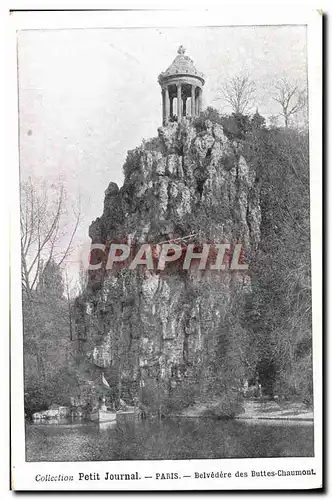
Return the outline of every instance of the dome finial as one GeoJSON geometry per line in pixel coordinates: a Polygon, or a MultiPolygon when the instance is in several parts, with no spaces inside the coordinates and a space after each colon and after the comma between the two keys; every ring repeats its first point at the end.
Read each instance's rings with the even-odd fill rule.
{"type": "Polygon", "coordinates": [[[178,54],[183,55],[184,55],[186,49],[185,49],[183,45],[180,45],[178,49],[178,54]]]}

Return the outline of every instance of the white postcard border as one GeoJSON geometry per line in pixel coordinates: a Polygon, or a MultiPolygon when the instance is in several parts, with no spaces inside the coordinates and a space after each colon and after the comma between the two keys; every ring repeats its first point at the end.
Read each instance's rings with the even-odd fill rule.
{"type": "Polygon", "coordinates": [[[243,7],[239,13],[239,9],[221,9],[186,11],[171,12],[167,11],[133,12],[59,12],[13,13],[8,24],[8,70],[11,76],[11,84],[8,88],[8,112],[10,135],[11,166],[8,170],[9,174],[11,210],[11,240],[10,244],[11,282],[11,398],[12,488],[16,490],[142,490],[275,489],[302,489],[319,488],[322,483],[322,325],[322,229],[321,225],[322,203],[322,53],[321,49],[322,21],[320,12],[297,9],[255,9],[251,6],[243,7]],[[98,27],[161,26],[202,26],[206,25],[221,26],[230,24],[234,25],[291,24],[308,24],[308,64],[309,86],[311,219],[311,236],[313,311],[313,340],[315,421],[314,425],[315,439],[315,457],[297,458],[269,458],[154,461],[82,462],[25,462],[23,359],[20,255],[18,143],[18,111],[16,53],[16,29],[22,29],[98,27]],[[78,473],[99,472],[102,478],[107,473],[136,473],[143,479],[130,481],[78,480],[78,473]],[[308,475],[281,477],[250,477],[250,471],[271,471],[280,470],[315,470],[316,475],[308,475]],[[36,481],[38,473],[42,476],[62,474],[74,476],[75,481],[36,481]],[[194,479],[194,473],[219,472],[232,473],[232,478],[194,479]],[[155,480],[156,472],[179,472],[181,480],[155,480]],[[249,477],[240,479],[235,476],[236,471],[249,471],[249,477]],[[182,477],[191,474],[191,479],[182,477]]]}

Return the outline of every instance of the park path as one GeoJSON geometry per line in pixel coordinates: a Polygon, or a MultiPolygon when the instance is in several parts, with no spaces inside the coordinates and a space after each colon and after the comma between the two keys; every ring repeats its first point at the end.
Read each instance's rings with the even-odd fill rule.
{"type": "MultiPolygon", "coordinates": [[[[308,409],[303,403],[298,403],[284,402],[279,403],[275,401],[256,399],[247,399],[242,402],[242,411],[235,416],[236,419],[243,420],[272,420],[304,421],[313,421],[314,418],[312,409],[308,409]]],[[[219,406],[220,402],[216,399],[207,403],[202,403],[191,406],[172,416],[198,418],[210,417],[213,413],[213,408],[219,406]]]]}
{"type": "Polygon", "coordinates": [[[236,418],[244,420],[248,419],[252,420],[284,420],[313,421],[313,413],[312,409],[308,409],[303,403],[294,403],[284,402],[281,404],[275,401],[265,401],[250,399],[243,402],[243,412],[236,416],[236,418]]]}

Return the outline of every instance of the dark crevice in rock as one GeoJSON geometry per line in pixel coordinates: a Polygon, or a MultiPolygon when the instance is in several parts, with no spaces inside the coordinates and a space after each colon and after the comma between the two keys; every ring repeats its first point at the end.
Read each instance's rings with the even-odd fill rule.
{"type": "MultiPolygon", "coordinates": [[[[250,211],[250,203],[248,199],[246,215],[246,220],[249,232],[249,236],[253,235],[252,234],[252,231],[250,219],[251,218],[250,211]]],[[[249,196],[248,197],[249,199],[249,196]]]]}
{"type": "Polygon", "coordinates": [[[206,180],[207,179],[197,179],[197,190],[199,194],[201,200],[203,191],[204,187],[204,184],[206,180]]]}

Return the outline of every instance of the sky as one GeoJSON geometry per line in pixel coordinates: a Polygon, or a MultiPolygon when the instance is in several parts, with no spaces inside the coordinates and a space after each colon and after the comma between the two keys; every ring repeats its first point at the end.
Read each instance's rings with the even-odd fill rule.
{"type": "MultiPolygon", "coordinates": [[[[183,45],[199,71],[204,73],[206,80],[203,92],[203,107],[213,106],[220,110],[230,111],[218,97],[222,83],[242,72],[247,72],[257,84],[257,94],[252,112],[257,108],[266,118],[280,111],[272,96],[274,83],[282,77],[298,83],[301,88],[306,88],[306,28],[302,26],[283,26],[157,28],[132,28],[44,30],[23,30],[18,32],[18,74],[20,141],[20,172],[22,180],[28,177],[44,179],[51,184],[61,178],[73,204],[80,196],[83,218],[75,242],[78,247],[87,239],[90,222],[102,214],[104,193],[110,181],[123,185],[122,167],[128,150],[140,145],[141,141],[157,135],[157,129],[161,124],[161,90],[157,80],[158,75],[168,67],[176,56],[179,45],[183,45]]],[[[75,274],[75,261],[71,270],[75,274]]]]}

